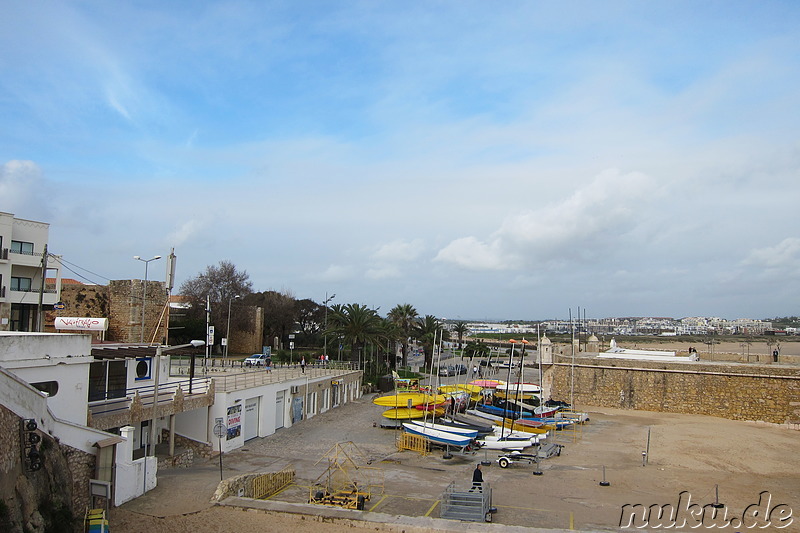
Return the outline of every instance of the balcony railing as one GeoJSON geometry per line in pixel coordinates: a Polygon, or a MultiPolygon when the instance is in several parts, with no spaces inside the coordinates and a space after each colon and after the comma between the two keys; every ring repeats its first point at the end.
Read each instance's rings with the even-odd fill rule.
{"type": "MultiPolygon", "coordinates": [[[[39,293],[39,287],[32,287],[25,289],[19,287],[15,288],[12,287],[11,290],[15,292],[32,293],[39,293]]],[[[54,288],[50,288],[47,285],[42,292],[45,294],[56,294],[59,292],[54,288]]]]}
{"type": "MultiPolygon", "coordinates": [[[[112,415],[130,409],[133,399],[138,392],[143,407],[147,408],[173,402],[175,393],[180,386],[184,394],[188,398],[189,380],[182,380],[159,384],[157,398],[154,393],[155,389],[154,385],[127,388],[124,396],[119,397],[110,397],[89,402],[89,410],[93,417],[112,415]]],[[[205,394],[210,386],[211,378],[194,378],[192,382],[192,396],[205,394]]]]}

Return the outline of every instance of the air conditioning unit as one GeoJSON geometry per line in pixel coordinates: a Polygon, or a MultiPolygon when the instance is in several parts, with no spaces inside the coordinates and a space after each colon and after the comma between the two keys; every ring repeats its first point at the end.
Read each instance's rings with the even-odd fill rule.
{"type": "Polygon", "coordinates": [[[299,393],[299,386],[291,386],[290,392],[292,393],[290,394],[295,394],[299,393]]]}

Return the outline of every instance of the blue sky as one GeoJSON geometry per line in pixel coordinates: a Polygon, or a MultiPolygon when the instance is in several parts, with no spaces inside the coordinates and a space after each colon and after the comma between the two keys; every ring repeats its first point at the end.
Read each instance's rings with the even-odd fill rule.
{"type": "MultiPolygon", "coordinates": [[[[95,282],[143,277],[142,264],[131,257],[178,254],[178,283],[225,259],[248,272],[256,290],[278,290],[319,301],[332,292],[339,303],[363,303],[384,312],[399,303],[412,303],[421,314],[468,319],[559,319],[579,305],[590,316],[720,316],[729,318],[797,315],[800,298],[800,120],[800,5],[794,2],[268,2],[126,2],[78,1],[67,3],[5,2],[0,23],[0,211],[51,223],[50,248],[95,282]]],[[[150,267],[151,278],[163,277],[163,265],[150,267]]]]}

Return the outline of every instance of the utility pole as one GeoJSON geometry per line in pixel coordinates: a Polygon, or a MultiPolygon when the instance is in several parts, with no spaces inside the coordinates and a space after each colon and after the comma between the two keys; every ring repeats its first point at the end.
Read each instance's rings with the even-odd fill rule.
{"type": "Polygon", "coordinates": [[[39,291],[39,295],[37,309],[37,332],[42,332],[44,322],[42,318],[43,306],[43,296],[46,278],[46,273],[48,254],[48,245],[45,244],[42,258],[41,275],[41,279],[39,291]]]}

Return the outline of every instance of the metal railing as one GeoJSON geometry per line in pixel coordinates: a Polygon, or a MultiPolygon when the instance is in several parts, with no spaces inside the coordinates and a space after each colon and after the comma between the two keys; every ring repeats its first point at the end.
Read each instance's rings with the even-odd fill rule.
{"type": "MultiPolygon", "coordinates": [[[[189,379],[159,384],[157,396],[154,385],[127,388],[124,396],[118,397],[109,397],[89,402],[89,410],[92,416],[102,416],[130,409],[132,401],[137,392],[144,407],[149,407],[174,401],[174,396],[179,386],[183,391],[188,396],[189,379]]],[[[206,377],[199,377],[191,380],[192,390],[192,396],[205,394],[210,386],[211,379],[206,377]]]]}
{"type": "Polygon", "coordinates": [[[227,392],[236,391],[268,384],[284,382],[301,379],[314,379],[322,377],[329,377],[333,378],[351,373],[356,370],[358,366],[347,363],[331,364],[327,366],[319,365],[307,366],[304,371],[297,365],[273,367],[269,369],[259,367],[248,369],[242,369],[236,373],[227,372],[214,375],[216,392],[227,392]]]}

